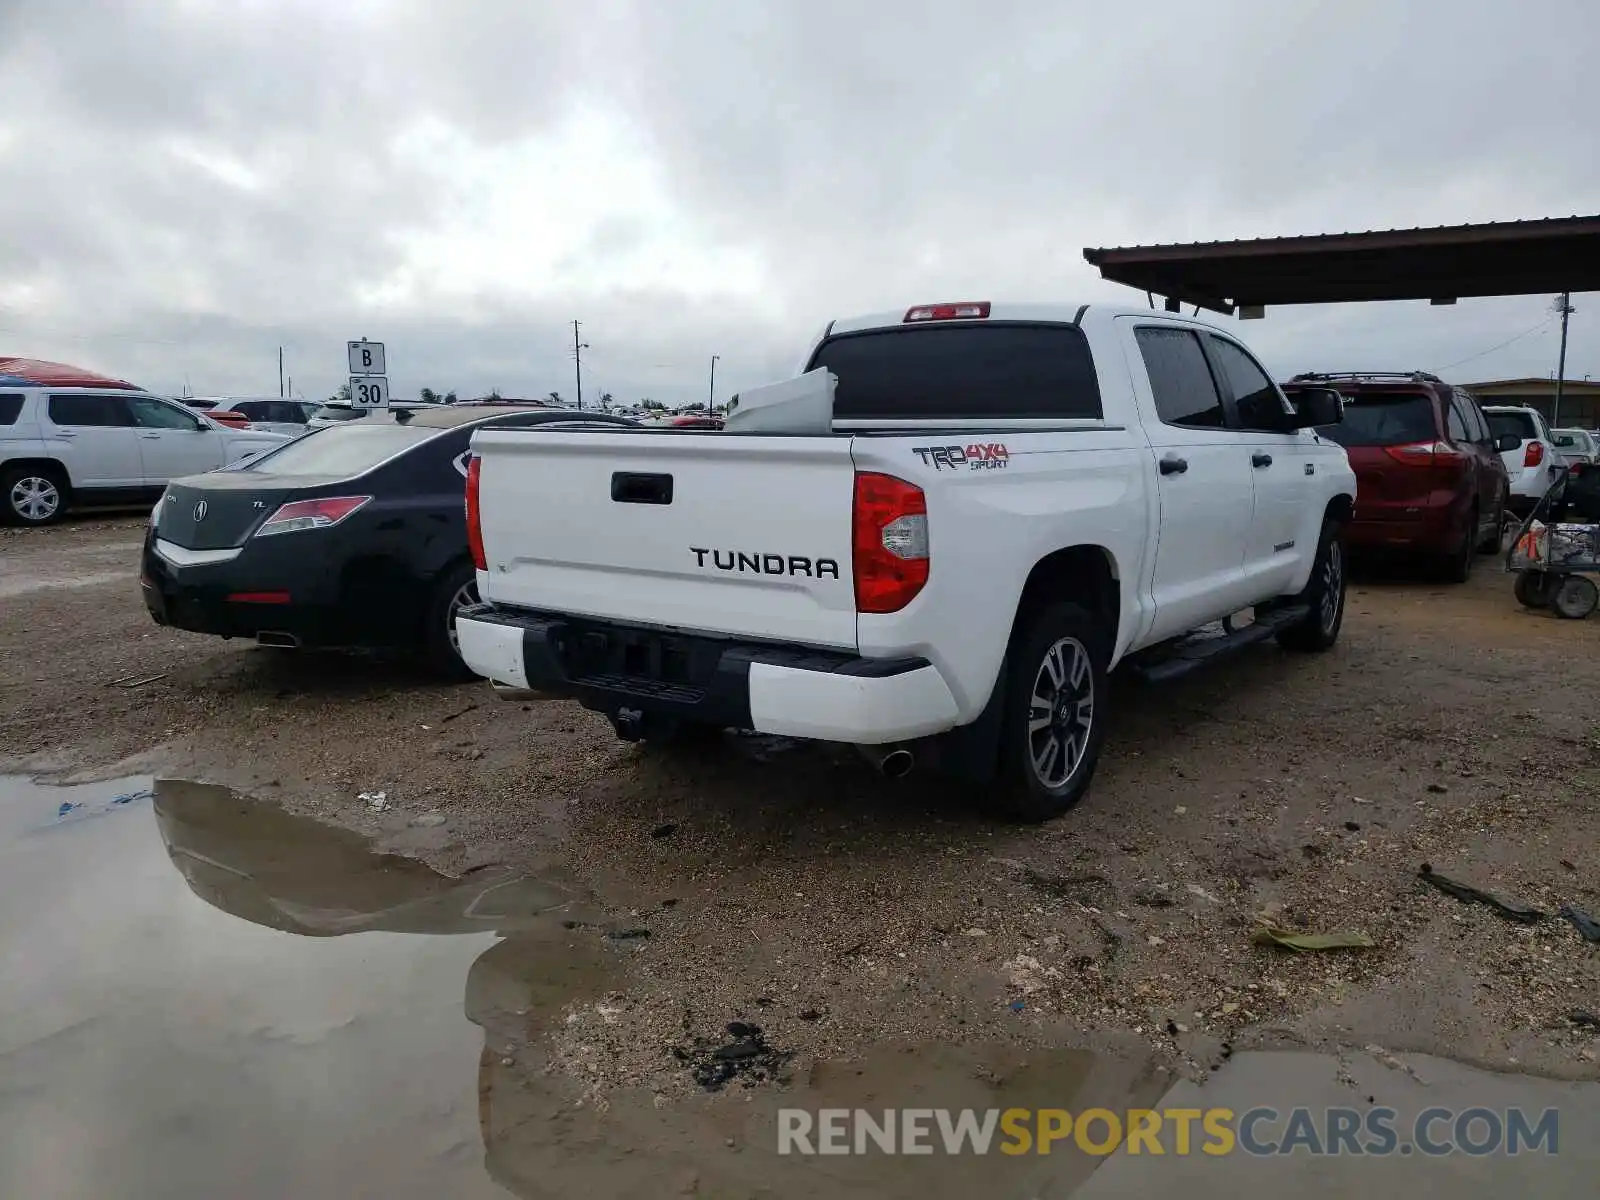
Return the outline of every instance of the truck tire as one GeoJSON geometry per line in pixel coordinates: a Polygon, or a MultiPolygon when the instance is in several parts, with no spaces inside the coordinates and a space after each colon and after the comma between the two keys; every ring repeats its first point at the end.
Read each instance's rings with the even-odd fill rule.
{"type": "Polygon", "coordinates": [[[8,468],[0,473],[0,521],[6,524],[29,526],[42,526],[58,522],[67,511],[68,489],[64,475],[58,469],[43,465],[28,465],[8,468]]]}
{"type": "MultiPolygon", "coordinates": [[[[1294,602],[1310,605],[1306,618],[1277,633],[1277,641],[1284,649],[1297,652],[1322,652],[1332,647],[1337,640],[1345,613],[1346,583],[1341,525],[1334,520],[1325,520],[1319,539],[1318,550],[1309,581],[1294,602]]],[[[1468,549],[1470,554],[1472,544],[1469,534],[1468,549]]]]}
{"type": "Polygon", "coordinates": [[[478,678],[461,657],[454,627],[455,614],[463,605],[477,602],[476,573],[471,563],[464,562],[446,570],[437,580],[429,601],[423,633],[423,654],[430,669],[445,679],[458,682],[478,678]]]}
{"type": "Polygon", "coordinates": [[[1071,602],[1054,602],[1027,614],[1009,649],[1000,756],[1004,786],[998,805],[1008,817],[1040,823],[1066,813],[1089,788],[1103,744],[1109,707],[1107,665],[1111,636],[1085,607],[1071,602]]]}

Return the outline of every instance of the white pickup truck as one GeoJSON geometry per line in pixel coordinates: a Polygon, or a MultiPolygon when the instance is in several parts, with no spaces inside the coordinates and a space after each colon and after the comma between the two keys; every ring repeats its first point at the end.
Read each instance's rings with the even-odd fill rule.
{"type": "Polygon", "coordinates": [[[983,783],[1001,774],[1007,786],[985,789],[1009,814],[1038,821],[1064,812],[1088,787],[1106,731],[1110,671],[1169,679],[1220,653],[1274,636],[1287,650],[1321,651],[1335,643],[1345,610],[1340,526],[1351,518],[1356,484],[1343,449],[1314,430],[1343,416],[1336,391],[1297,392],[1298,411],[1239,341],[1207,324],[1152,310],[977,303],[928,306],[833,321],[811,347],[801,371],[828,384],[833,422],[814,434],[675,429],[480,430],[468,465],[467,518],[482,604],[462,611],[456,626],[464,661],[503,689],[566,694],[610,718],[622,738],[651,740],[689,728],[727,727],[859,745],[891,776],[925,760],[983,783]]]}

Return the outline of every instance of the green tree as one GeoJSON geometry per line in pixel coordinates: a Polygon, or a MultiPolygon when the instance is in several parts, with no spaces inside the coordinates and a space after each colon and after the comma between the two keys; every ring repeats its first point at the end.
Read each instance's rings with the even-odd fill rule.
{"type": "Polygon", "coordinates": [[[419,398],[423,403],[436,404],[445,402],[439,393],[428,387],[420,389],[419,398]]]}
{"type": "Polygon", "coordinates": [[[561,406],[563,402],[559,392],[553,390],[547,394],[552,405],[561,406]]]}
{"type": "Polygon", "coordinates": [[[328,403],[347,404],[351,401],[351,391],[349,383],[347,382],[340,386],[337,392],[329,397],[328,403]]]}
{"type": "Polygon", "coordinates": [[[607,392],[602,392],[599,398],[599,404],[602,411],[609,410],[612,404],[613,398],[611,393],[607,392]]]}
{"type": "Polygon", "coordinates": [[[458,403],[457,393],[453,390],[445,394],[442,401],[443,403],[452,405],[458,403]]]}
{"type": "Polygon", "coordinates": [[[667,406],[663,403],[649,398],[643,398],[640,403],[640,408],[651,411],[665,411],[667,406]]]}

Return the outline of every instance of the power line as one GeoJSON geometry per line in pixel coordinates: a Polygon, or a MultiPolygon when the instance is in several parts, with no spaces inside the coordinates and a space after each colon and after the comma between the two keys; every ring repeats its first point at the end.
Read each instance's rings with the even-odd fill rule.
{"type": "Polygon", "coordinates": [[[1556,318],[1553,314],[1537,325],[1495,346],[1447,365],[1438,370],[1445,371],[1495,352],[1524,338],[1549,327],[1556,318]]]}

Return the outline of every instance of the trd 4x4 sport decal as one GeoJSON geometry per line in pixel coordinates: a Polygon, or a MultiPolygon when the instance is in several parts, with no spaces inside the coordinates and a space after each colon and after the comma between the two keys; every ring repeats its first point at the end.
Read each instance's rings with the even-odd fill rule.
{"type": "Polygon", "coordinates": [[[963,446],[915,447],[913,451],[925,465],[932,463],[937,469],[959,469],[964,466],[972,470],[984,470],[1005,469],[1009,464],[1009,451],[1004,443],[976,443],[963,446]]]}

